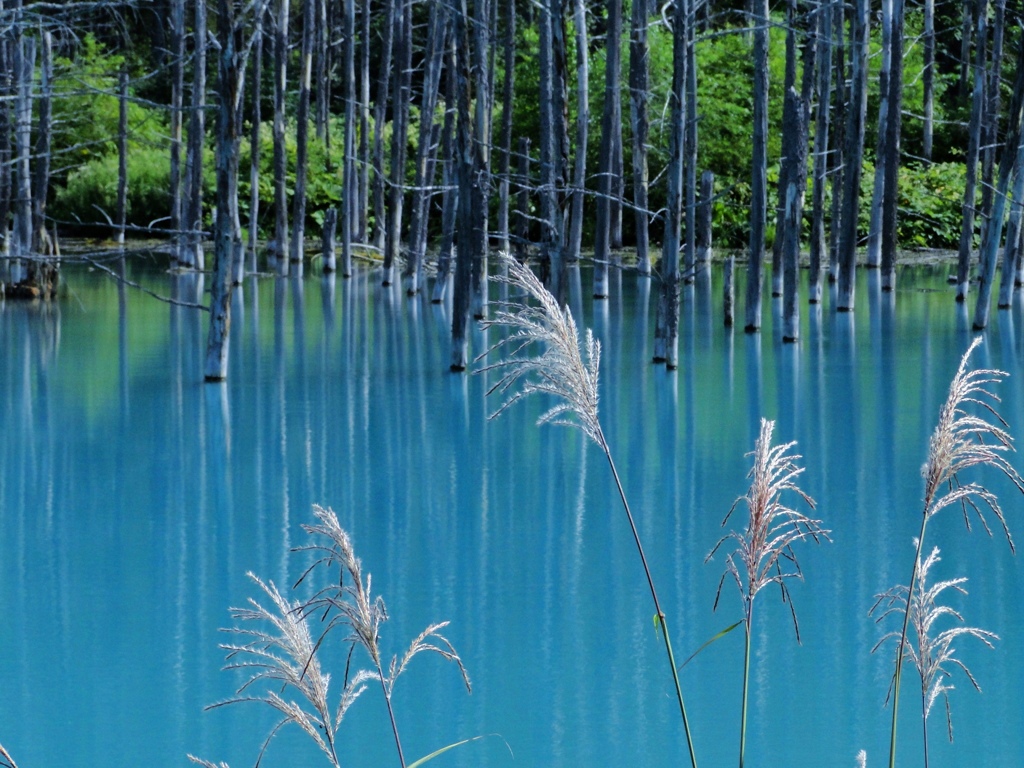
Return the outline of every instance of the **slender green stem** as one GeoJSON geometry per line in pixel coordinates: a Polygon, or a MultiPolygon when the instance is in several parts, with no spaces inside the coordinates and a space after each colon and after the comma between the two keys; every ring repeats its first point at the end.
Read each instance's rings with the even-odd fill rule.
{"type": "Polygon", "coordinates": [[[745,747],[747,724],[747,720],[750,656],[752,628],[753,603],[752,598],[748,605],[745,626],[745,646],[743,676],[740,732],[739,763],[739,768],[743,768],[745,757],[745,747]]]}
{"type": "Polygon", "coordinates": [[[924,514],[918,539],[913,568],[907,595],[907,602],[900,639],[898,647],[893,686],[893,708],[890,743],[889,768],[894,768],[896,760],[896,747],[899,695],[908,626],[911,609],[911,601],[917,585],[918,575],[918,566],[923,546],[931,498],[930,494],[926,501],[924,514]]]}
{"type": "Polygon", "coordinates": [[[927,719],[927,692],[922,685],[922,721],[923,743],[924,768],[928,768],[929,764],[928,736],[927,719]]]}
{"type": "Polygon", "coordinates": [[[692,768],[697,766],[694,748],[680,682],[672,648],[665,616],[658,599],[651,572],[647,562],[638,531],[610,450],[601,431],[599,435],[601,446],[609,463],[636,545],[648,583],[664,639],[666,651],[672,674],[688,747],[692,768]]]}
{"type": "Polygon", "coordinates": [[[385,680],[379,660],[376,660],[377,669],[389,715],[395,741],[401,768],[406,768],[406,764],[400,740],[395,717],[392,706],[390,694],[387,686],[385,680]]]}

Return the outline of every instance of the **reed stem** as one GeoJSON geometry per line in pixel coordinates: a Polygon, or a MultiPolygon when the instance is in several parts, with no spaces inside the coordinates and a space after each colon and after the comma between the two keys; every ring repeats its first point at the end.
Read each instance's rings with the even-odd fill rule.
{"type": "Polygon", "coordinates": [[[745,748],[747,724],[748,696],[751,640],[752,630],[753,601],[751,599],[749,605],[745,623],[745,645],[741,712],[739,768],[743,768],[745,760],[745,748]]]}
{"type": "Polygon", "coordinates": [[[406,764],[393,709],[390,696],[379,660],[375,660],[390,719],[397,750],[400,762],[401,768],[406,768],[406,764]]]}
{"type": "Polygon", "coordinates": [[[661,607],[636,525],[609,447],[601,430],[598,435],[600,444],[606,456],[628,520],[647,580],[664,640],[667,655],[672,675],[686,738],[692,768],[696,768],[697,762],[677,668],[671,643],[665,615],[661,607]]]}

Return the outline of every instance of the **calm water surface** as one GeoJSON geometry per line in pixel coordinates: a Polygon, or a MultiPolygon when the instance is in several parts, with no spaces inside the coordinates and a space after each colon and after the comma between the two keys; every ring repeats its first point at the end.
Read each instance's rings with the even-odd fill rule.
{"type": "MultiPolygon", "coordinates": [[[[395,702],[406,755],[413,759],[460,738],[498,733],[439,758],[435,766],[678,766],[686,753],[646,584],[603,457],[575,431],[533,426],[546,404],[533,401],[490,423],[486,377],[447,373],[449,310],[383,288],[372,270],[347,281],[250,279],[236,299],[229,381],[222,386],[201,383],[206,316],[121,288],[98,273],[68,270],[69,294],[52,308],[0,302],[0,740],[24,768],[87,766],[186,766],[188,752],[238,767],[253,764],[275,718],[260,704],[203,711],[231,694],[244,678],[221,670],[229,609],[258,594],[246,571],[289,587],[309,560],[300,547],[313,502],[335,508],[392,616],[382,636],[387,653],[400,653],[424,626],[442,619],[474,682],[468,696],[454,668],[438,657],[419,656],[396,687],[395,702]]],[[[778,420],[778,439],[797,440],[807,468],[802,485],[816,500],[834,543],[799,550],[806,581],[792,584],[803,644],[797,645],[788,609],[772,591],[760,596],[752,657],[749,766],[852,766],[860,748],[876,766],[887,758],[889,653],[869,653],[883,631],[867,615],[874,594],[908,578],[919,514],[925,446],[959,357],[972,339],[965,309],[956,307],[942,268],[903,272],[896,297],[878,294],[873,275],[861,275],[855,316],[803,309],[800,344],[781,345],[773,301],[766,301],[764,332],[753,336],[721,327],[719,275],[685,295],[678,372],[649,364],[655,300],[649,282],[625,272],[608,302],[572,301],[603,344],[602,420],[634,508],[680,659],[740,616],[740,599],[727,582],[718,612],[711,611],[724,558],[703,564],[734,498],[744,492],[748,458],[762,416],[778,420]]],[[[981,695],[959,674],[951,699],[956,742],[946,743],[941,711],[930,720],[932,766],[1024,765],[1022,566],[1002,539],[965,531],[957,512],[944,512],[928,533],[944,553],[937,577],[969,576],[969,597],[955,602],[969,623],[1000,634],[994,651],[966,638],[957,647],[984,690],[981,695]]],[[[700,764],[731,765],[736,759],[743,643],[738,631],[704,651],[681,673],[700,764]]],[[[1015,435],[1024,435],[1024,319],[1019,304],[994,316],[976,363],[1010,371],[1002,407],[1015,435]]],[[[380,691],[370,690],[354,705],[342,727],[344,765],[397,765],[380,691]]],[[[302,734],[286,728],[265,755],[266,767],[326,764],[302,734]]],[[[914,677],[905,678],[900,759],[920,765],[921,735],[914,677]]],[[[144,261],[128,265],[130,276],[162,294],[195,298],[195,277],[170,277],[144,261]]],[[[1013,531],[1024,539],[1024,502],[996,479],[1013,531]]],[[[344,655],[330,650],[335,689],[344,675],[344,655]]],[[[493,340],[476,333],[474,353],[493,340]]]]}

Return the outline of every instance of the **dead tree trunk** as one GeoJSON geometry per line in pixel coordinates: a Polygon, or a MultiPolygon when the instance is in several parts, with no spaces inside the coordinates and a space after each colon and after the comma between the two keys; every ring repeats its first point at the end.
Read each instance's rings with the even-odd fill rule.
{"type": "Polygon", "coordinates": [[[370,106],[371,84],[370,68],[371,10],[371,0],[363,0],[361,7],[361,38],[359,88],[359,170],[358,174],[357,221],[355,226],[356,238],[361,242],[368,242],[368,222],[370,191],[370,129],[371,113],[370,106]]]}
{"type": "MultiPolygon", "coordinates": [[[[345,0],[344,9],[344,66],[345,122],[342,199],[340,212],[342,238],[341,255],[341,273],[346,279],[352,275],[352,243],[354,235],[358,231],[359,205],[361,197],[359,192],[355,156],[356,112],[355,33],[355,0],[345,0]]],[[[333,271],[335,264],[325,264],[325,271],[329,268],[333,271]]]]}
{"type": "Polygon", "coordinates": [[[975,227],[977,176],[982,130],[985,96],[985,74],[988,0],[976,0],[975,9],[977,28],[977,48],[974,68],[974,87],[970,125],[968,129],[968,144],[966,162],[966,176],[962,207],[962,221],[958,255],[958,263],[956,301],[966,300],[969,288],[971,254],[975,227]]]}
{"type": "Polygon", "coordinates": [[[748,275],[746,298],[746,332],[758,332],[761,324],[762,284],[767,201],[767,143],[769,10],[767,0],[753,0],[754,14],[754,94],[753,117],[753,148],[748,275]]]}
{"type": "Polygon", "coordinates": [[[231,310],[231,275],[236,255],[242,248],[238,214],[239,145],[241,134],[241,75],[244,65],[241,60],[242,43],[240,30],[236,17],[236,0],[218,0],[218,25],[219,59],[217,93],[218,104],[216,161],[217,191],[217,212],[214,237],[214,273],[211,287],[210,322],[204,370],[205,381],[222,381],[227,377],[231,310]]]}
{"type": "MultiPolygon", "coordinates": [[[[984,230],[980,263],[979,288],[973,323],[975,332],[987,327],[992,286],[994,282],[998,250],[1002,240],[1009,185],[1013,169],[1019,158],[1024,163],[1024,146],[1021,142],[1021,123],[1024,106],[1024,40],[1021,40],[1012,101],[1009,109],[1006,140],[1000,160],[997,187],[994,194],[991,216],[984,230]]],[[[1004,276],[1004,283],[1012,282],[1012,269],[1007,270],[1011,275],[1004,276]]]]}
{"type": "MultiPolygon", "coordinates": [[[[392,119],[392,133],[390,163],[391,178],[388,191],[387,218],[382,284],[387,287],[393,283],[395,263],[400,257],[405,187],[405,171],[407,152],[409,107],[411,98],[412,14],[411,0],[402,0],[396,13],[394,52],[395,70],[393,80],[392,119]]],[[[424,120],[430,120],[429,116],[424,116],[424,120]]]]}
{"type": "Polygon", "coordinates": [[[415,178],[411,201],[409,251],[404,272],[406,294],[412,296],[420,291],[422,264],[425,257],[426,239],[426,223],[434,178],[432,157],[434,153],[436,130],[433,117],[436,110],[442,63],[446,42],[447,13],[440,3],[432,3],[428,25],[428,36],[424,58],[424,76],[420,107],[420,126],[415,167],[415,178]]]}
{"type": "Polygon", "coordinates": [[[468,330],[471,298],[473,262],[482,256],[484,231],[480,212],[483,206],[483,164],[473,125],[472,96],[471,90],[473,85],[471,38],[467,28],[470,21],[466,0],[460,0],[461,10],[455,13],[456,78],[457,100],[456,162],[459,192],[458,207],[458,252],[453,299],[452,342],[450,369],[454,371],[464,371],[468,363],[468,330]]]}
{"type": "MultiPolygon", "coordinates": [[[[566,264],[573,264],[579,261],[582,243],[584,208],[586,192],[586,159],[589,137],[589,121],[590,117],[589,96],[589,48],[585,0],[573,0],[573,8],[576,54],[576,71],[577,75],[575,148],[569,221],[569,230],[566,247],[566,264]]],[[[634,155],[634,169],[636,166],[636,155],[634,155]]]]}
{"type": "MultiPolygon", "coordinates": [[[[15,78],[17,83],[16,118],[17,157],[15,166],[17,183],[14,216],[14,257],[19,260],[31,258],[33,229],[32,220],[31,142],[32,112],[31,93],[36,54],[36,40],[30,37],[21,37],[18,44],[15,66],[15,78]]],[[[25,267],[22,261],[14,261],[19,276],[13,282],[22,280],[21,270],[25,267]]]]}
{"type": "Polygon", "coordinates": [[[647,146],[649,138],[649,73],[648,4],[645,0],[633,0],[630,45],[629,76],[630,107],[632,128],[632,156],[633,192],[636,226],[636,245],[637,267],[640,275],[650,275],[651,261],[649,251],[649,228],[648,197],[649,175],[647,146]]]}
{"type": "Polygon", "coordinates": [[[865,260],[865,265],[870,268],[877,268],[881,261],[882,215],[886,175],[886,164],[889,158],[887,147],[888,133],[887,126],[891,113],[889,104],[891,94],[890,83],[893,54],[894,37],[893,32],[894,0],[882,0],[882,30],[881,69],[879,77],[879,109],[875,159],[874,180],[870,211],[870,219],[865,260]]]}
{"type": "Polygon", "coordinates": [[[127,213],[128,175],[128,113],[129,75],[126,61],[122,65],[119,75],[118,165],[118,175],[116,209],[116,224],[115,241],[119,244],[124,245],[127,213]]]}
{"type": "Polygon", "coordinates": [[[371,237],[372,245],[383,252],[385,245],[385,224],[387,217],[385,197],[384,146],[384,128],[389,98],[392,69],[392,57],[396,26],[401,22],[396,16],[396,6],[401,4],[398,0],[385,3],[386,10],[381,47],[379,70],[374,108],[373,178],[373,197],[374,229],[371,237]]]}
{"type": "Polygon", "coordinates": [[[828,261],[824,219],[825,215],[825,195],[827,179],[830,120],[830,108],[832,85],[832,24],[829,0],[819,0],[816,21],[816,57],[817,63],[815,128],[814,145],[811,231],[810,236],[810,265],[808,293],[809,304],[820,303],[822,294],[822,268],[828,261]]]}
{"type": "MultiPolygon", "coordinates": [[[[619,185],[615,176],[616,123],[620,72],[621,71],[619,42],[621,37],[622,19],[622,0],[607,0],[607,22],[605,52],[605,83],[600,146],[598,164],[598,194],[596,203],[595,262],[593,293],[594,299],[606,299],[609,294],[609,269],[612,264],[613,196],[617,196],[619,185]]],[[[621,125],[619,138],[621,142],[621,125]]]]}
{"type": "Polygon", "coordinates": [[[191,109],[186,160],[186,176],[187,182],[185,209],[186,246],[181,253],[184,265],[202,271],[205,267],[203,249],[203,184],[206,94],[207,7],[206,0],[195,0],[193,24],[194,49],[193,56],[193,80],[191,100],[191,109]]]}
{"type": "Polygon", "coordinates": [[[783,289],[783,330],[782,337],[784,342],[795,342],[799,337],[800,315],[798,297],[798,276],[806,177],[807,126],[805,103],[792,87],[786,95],[787,101],[793,102],[786,114],[793,124],[784,133],[793,139],[786,152],[791,153],[791,162],[787,177],[784,224],[782,234],[782,261],[784,274],[783,289]]]}
{"type": "Polygon", "coordinates": [[[898,243],[898,187],[900,160],[903,81],[903,38],[905,14],[905,0],[895,0],[893,31],[892,58],[889,83],[889,113],[886,125],[887,136],[882,218],[881,249],[881,287],[883,291],[892,291],[895,287],[895,266],[898,243]]]}
{"type": "Polygon", "coordinates": [[[50,247],[49,236],[46,229],[46,207],[50,181],[50,168],[53,120],[52,119],[52,37],[49,31],[43,30],[40,37],[40,90],[34,162],[33,197],[32,204],[32,252],[37,259],[48,254],[50,247]]]}
{"type": "Polygon", "coordinates": [[[296,117],[296,156],[295,181],[292,202],[292,219],[290,253],[290,258],[301,274],[304,255],[305,221],[306,214],[309,120],[311,93],[313,46],[316,20],[315,9],[316,0],[303,0],[303,25],[300,60],[299,79],[299,90],[296,117]]]}
{"type": "Polygon", "coordinates": [[[788,176],[792,170],[795,135],[786,132],[796,130],[797,122],[793,116],[788,114],[788,110],[797,108],[798,102],[788,98],[789,91],[795,88],[797,68],[796,0],[787,0],[787,26],[784,89],[785,97],[783,109],[783,155],[781,159],[779,177],[777,188],[777,206],[775,210],[775,236],[772,247],[772,265],[771,288],[773,297],[778,297],[782,295],[784,277],[782,263],[782,244],[787,204],[786,199],[789,187],[788,176]]]}
{"type": "Polygon", "coordinates": [[[498,176],[499,182],[498,227],[499,248],[504,255],[511,254],[509,208],[512,137],[512,116],[515,80],[516,28],[516,10],[514,0],[505,0],[503,5],[504,27],[502,42],[503,59],[502,116],[499,144],[499,159],[498,176]]]}
{"type": "Polygon", "coordinates": [[[458,199],[458,173],[456,165],[455,150],[456,138],[457,90],[455,40],[453,35],[451,40],[445,45],[445,115],[441,138],[443,159],[442,180],[444,190],[442,200],[442,232],[437,261],[437,273],[432,294],[432,303],[439,303],[443,301],[451,269],[453,245],[457,223],[458,199]]]}
{"type": "Polygon", "coordinates": [[[858,215],[867,101],[867,73],[869,30],[869,0],[857,0],[850,38],[853,49],[851,57],[851,92],[845,140],[843,189],[843,203],[839,249],[839,262],[840,266],[837,307],[837,311],[854,311],[856,259],[858,236],[858,215]]]}
{"type": "Polygon", "coordinates": [[[688,10],[686,2],[678,0],[673,17],[673,77],[670,98],[669,162],[667,174],[667,198],[665,216],[665,229],[661,262],[661,285],[656,318],[653,363],[664,362],[669,369],[677,368],[680,281],[679,262],[683,189],[683,169],[685,148],[686,76],[688,34],[686,28],[688,10]]]}
{"type": "Polygon", "coordinates": [[[170,16],[171,20],[172,70],[171,102],[169,116],[170,150],[170,164],[169,181],[171,202],[170,219],[170,228],[174,242],[172,253],[172,264],[179,262],[182,242],[182,162],[181,158],[183,125],[185,36],[185,0],[171,0],[170,16]]]}
{"type": "Polygon", "coordinates": [[[316,94],[314,116],[315,134],[318,139],[325,142],[326,146],[330,147],[329,118],[329,107],[331,96],[331,47],[328,43],[328,31],[331,27],[328,0],[316,0],[315,43],[316,94]]]}
{"type": "Polygon", "coordinates": [[[287,249],[289,240],[287,180],[286,118],[289,0],[276,0],[274,39],[274,105],[273,128],[273,160],[275,220],[273,247],[268,247],[271,256],[276,262],[277,273],[282,276],[287,275],[289,268],[287,249]]]}
{"type": "MultiPolygon", "coordinates": [[[[252,103],[251,112],[250,155],[250,197],[248,238],[249,270],[254,273],[257,269],[257,246],[258,242],[260,198],[259,187],[261,148],[261,105],[262,83],[263,35],[264,9],[259,9],[256,15],[254,26],[253,64],[251,78],[252,103]]],[[[236,274],[236,281],[242,276],[236,274]]]]}
{"type": "Polygon", "coordinates": [[[933,148],[934,124],[935,36],[935,0],[924,0],[923,60],[923,122],[922,155],[926,161],[931,161],[933,148]]]}
{"type": "Polygon", "coordinates": [[[564,301],[564,277],[565,273],[562,249],[562,230],[557,191],[557,172],[559,165],[559,153],[560,135],[557,128],[556,103],[556,83],[553,27],[555,23],[552,0],[544,0],[539,16],[540,32],[539,38],[541,143],[540,151],[541,213],[542,235],[541,239],[542,259],[547,270],[547,287],[559,302],[564,301]]]}

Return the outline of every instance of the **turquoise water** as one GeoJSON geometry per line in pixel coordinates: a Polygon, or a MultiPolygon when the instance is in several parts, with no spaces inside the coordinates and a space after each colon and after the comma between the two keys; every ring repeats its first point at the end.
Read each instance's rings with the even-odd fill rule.
{"type": "MultiPolygon", "coordinates": [[[[69,294],[53,307],[0,304],[0,741],[22,766],[185,766],[190,753],[238,767],[254,764],[275,717],[259,704],[203,709],[231,695],[244,678],[221,670],[230,608],[258,595],[246,571],[290,587],[308,562],[302,529],[315,502],[336,510],[391,614],[382,638],[387,654],[400,653],[427,624],[442,620],[474,683],[468,696],[454,667],[437,657],[418,656],[396,686],[394,700],[406,756],[413,759],[460,738],[488,735],[433,762],[440,766],[678,766],[688,761],[646,583],[603,456],[574,430],[533,426],[546,404],[530,402],[489,423],[486,376],[448,374],[448,309],[383,288],[371,270],[351,280],[249,280],[236,298],[229,381],[222,386],[201,383],[206,316],[122,289],[99,273],[68,269],[69,294]]],[[[939,267],[903,271],[896,297],[879,294],[872,275],[861,275],[856,315],[803,311],[801,343],[783,346],[773,318],[779,302],[766,301],[764,332],[753,337],[721,327],[719,275],[685,294],[678,372],[649,364],[656,297],[634,273],[619,275],[610,302],[572,301],[603,345],[601,418],[634,509],[680,660],[741,615],[739,596],[727,581],[717,613],[711,610],[725,558],[704,564],[733,500],[741,493],[760,416],[776,419],[779,440],[797,440],[810,492],[834,543],[798,549],[806,581],[791,584],[803,644],[797,645],[788,608],[772,590],[759,595],[753,647],[747,761],[750,766],[852,766],[863,748],[871,766],[886,762],[890,711],[884,707],[892,657],[869,651],[883,632],[867,614],[876,593],[908,578],[922,490],[919,468],[949,381],[973,334],[939,267]]],[[[994,651],[966,638],[956,646],[984,692],[956,674],[951,698],[955,743],[946,742],[941,710],[929,720],[932,766],[1024,765],[1022,567],[1001,538],[966,532],[958,511],[946,511],[930,527],[931,543],[943,548],[938,577],[968,576],[969,597],[955,603],[969,623],[1000,634],[994,651]]],[[[738,630],[701,653],[681,674],[701,766],[731,765],[736,761],[743,644],[738,630]]],[[[1010,371],[1001,408],[1016,435],[1024,434],[1024,318],[1019,305],[994,317],[976,363],[1010,371]]],[[[382,696],[372,688],[352,707],[341,728],[343,765],[397,765],[382,696]]],[[[323,758],[297,730],[284,729],[265,754],[264,766],[325,765],[323,758]]],[[[901,762],[921,764],[921,732],[916,680],[907,675],[901,712],[901,762]]],[[[161,294],[195,299],[196,277],[171,277],[140,260],[129,265],[130,277],[161,294]]],[[[1024,501],[1003,482],[985,475],[1003,498],[1012,531],[1024,541],[1024,501]]],[[[328,662],[338,688],[346,662],[341,648],[330,648],[328,662]]],[[[474,334],[474,354],[498,337],[474,334]]]]}

